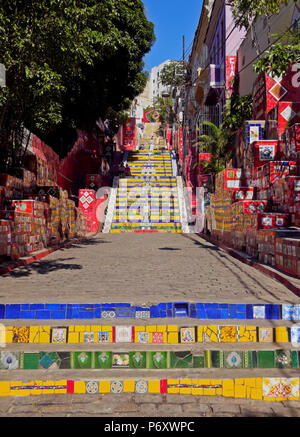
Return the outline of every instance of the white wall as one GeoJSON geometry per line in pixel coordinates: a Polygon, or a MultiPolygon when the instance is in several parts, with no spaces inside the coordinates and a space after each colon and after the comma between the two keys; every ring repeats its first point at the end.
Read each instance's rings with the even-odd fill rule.
{"type": "Polygon", "coordinates": [[[162,85],[160,81],[160,76],[161,72],[165,65],[166,65],[171,62],[170,60],[166,60],[161,64],[152,68],[150,78],[150,88],[151,104],[153,104],[156,97],[161,97],[162,93],[166,91],[167,91],[167,87],[162,85]]]}
{"type": "MultiPolygon", "coordinates": [[[[287,30],[288,27],[292,24],[292,20],[295,13],[295,4],[294,0],[290,0],[287,6],[282,6],[280,13],[269,18],[269,24],[264,16],[258,17],[254,24],[254,30],[257,37],[259,47],[256,47],[252,41],[252,35],[250,30],[249,30],[238,51],[238,69],[240,73],[240,94],[243,95],[252,94],[253,86],[257,76],[253,69],[254,59],[258,56],[257,49],[263,56],[263,51],[265,51],[271,42],[275,41],[276,38],[272,37],[268,41],[268,25],[270,29],[269,35],[275,34],[279,34],[287,30]]],[[[295,3],[300,7],[300,0],[295,3]]]]}

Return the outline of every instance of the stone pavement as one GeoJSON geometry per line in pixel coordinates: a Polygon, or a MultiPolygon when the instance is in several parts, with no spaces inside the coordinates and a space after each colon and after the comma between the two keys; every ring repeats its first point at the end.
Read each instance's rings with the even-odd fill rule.
{"type": "MultiPolygon", "coordinates": [[[[155,234],[100,234],[94,238],[77,243],[53,253],[38,262],[19,268],[0,278],[0,303],[86,303],[127,302],[143,305],[172,301],[250,303],[299,303],[300,299],[278,282],[233,258],[225,252],[196,235],[163,233],[155,234]]],[[[0,397],[0,417],[29,416],[45,417],[52,416],[75,417],[83,416],[109,417],[217,417],[300,416],[300,401],[269,402],[257,400],[225,398],[218,396],[206,396],[159,394],[148,394],[142,395],[123,393],[124,394],[70,395],[53,395],[18,397],[0,397]]],[[[258,378],[266,375],[274,377],[298,377],[299,369],[211,369],[134,370],[130,369],[101,371],[101,377],[111,377],[113,371],[116,378],[189,378],[258,378]]],[[[28,370],[0,371],[0,380],[51,380],[100,378],[96,369],[83,371],[73,370],[28,370]]],[[[272,326],[280,325],[280,321],[251,320],[244,323],[249,325],[272,326]]],[[[84,350],[85,345],[60,345],[60,350],[73,351],[84,350]]],[[[160,345],[162,350],[182,350],[182,345],[160,345]]],[[[272,349],[274,344],[257,344],[252,349],[272,349]]],[[[218,343],[218,349],[232,350],[232,344],[218,343]]],[[[24,326],[24,320],[9,320],[9,325],[24,326]]],[[[202,345],[185,345],[185,349],[198,351],[202,345]]],[[[30,351],[42,350],[40,345],[30,344],[30,351]]],[[[132,324],[132,320],[117,319],[118,324],[132,324]]],[[[187,322],[176,318],[176,324],[184,326],[187,322]]],[[[25,350],[23,345],[14,344],[15,350],[25,350]]],[[[44,346],[43,350],[55,350],[52,344],[44,346]]],[[[164,319],[163,324],[174,323],[174,319],[164,319]]],[[[117,345],[110,345],[109,350],[118,350],[117,345]]],[[[151,345],[143,345],[143,350],[151,350],[151,345]]],[[[139,345],[131,345],[130,350],[137,350],[139,345]]],[[[63,325],[74,324],[74,321],[64,321],[63,325]]],[[[91,321],[80,320],[81,323],[91,324],[91,321]]],[[[54,325],[62,325],[62,321],[55,321],[54,325]]],[[[205,348],[217,347],[206,343],[205,348]]],[[[89,350],[95,350],[99,346],[93,345],[89,350]]],[[[287,322],[284,326],[291,326],[293,322],[287,322]]],[[[210,319],[209,324],[219,323],[210,319]]],[[[151,323],[163,323],[154,319],[151,323]]],[[[248,346],[240,344],[239,349],[248,346]]],[[[27,326],[32,322],[26,321],[27,326]]]]}
{"type": "Polygon", "coordinates": [[[152,304],[156,302],[183,301],[210,302],[261,303],[298,303],[300,299],[278,282],[237,260],[195,234],[173,234],[168,233],[148,234],[100,234],[95,238],[71,245],[55,252],[37,262],[15,270],[1,277],[0,282],[0,295],[1,303],[101,303],[105,301],[112,302],[132,302],[136,304],[152,304]]]}

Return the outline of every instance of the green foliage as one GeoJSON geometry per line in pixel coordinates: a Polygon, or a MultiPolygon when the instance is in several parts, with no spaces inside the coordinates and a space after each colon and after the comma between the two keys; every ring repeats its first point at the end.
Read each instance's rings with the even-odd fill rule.
{"type": "Polygon", "coordinates": [[[208,126],[210,129],[211,133],[206,135],[200,135],[194,145],[196,146],[200,146],[200,151],[205,151],[212,154],[212,158],[211,161],[203,164],[206,171],[210,173],[215,174],[226,168],[226,164],[232,157],[231,145],[234,135],[245,120],[251,119],[252,115],[252,104],[253,100],[252,95],[244,96],[240,96],[237,94],[233,94],[226,104],[223,114],[223,122],[220,127],[208,121],[203,122],[203,125],[208,126]]]}
{"type": "Polygon", "coordinates": [[[117,112],[121,112],[128,108],[128,103],[143,90],[147,79],[147,73],[143,73],[143,56],[149,51],[154,40],[153,24],[148,21],[145,15],[143,2],[138,0],[46,0],[12,0],[0,3],[0,62],[5,65],[7,73],[7,87],[0,89],[0,119],[1,139],[0,158],[5,160],[5,166],[13,151],[7,152],[7,148],[12,149],[12,142],[17,130],[24,126],[38,135],[57,150],[66,152],[68,143],[72,140],[76,128],[87,129],[91,128],[99,117],[105,118],[108,107],[117,112]]]}
{"type": "Polygon", "coordinates": [[[253,97],[252,95],[241,96],[237,94],[233,94],[227,101],[223,113],[223,128],[227,130],[229,138],[233,135],[245,121],[251,119],[252,115],[252,111],[253,97]]]}
{"type": "Polygon", "coordinates": [[[106,112],[106,117],[109,121],[109,129],[111,134],[113,135],[117,133],[120,126],[125,125],[129,120],[130,119],[129,114],[126,110],[117,112],[111,108],[108,108],[106,112]]]}
{"type": "MultiPolygon", "coordinates": [[[[273,76],[279,76],[287,72],[291,63],[295,62],[300,63],[300,37],[299,32],[289,31],[279,35],[272,35],[275,37],[279,37],[280,42],[273,44],[269,50],[260,58],[254,63],[254,71],[257,73],[270,71],[273,76]]],[[[235,23],[241,28],[248,29],[255,18],[260,15],[270,16],[279,13],[281,7],[288,4],[289,0],[231,0],[231,5],[235,23]]]]}
{"type": "Polygon", "coordinates": [[[160,116],[159,119],[162,126],[166,126],[167,123],[172,124],[175,116],[173,109],[173,102],[171,97],[156,97],[154,100],[154,105],[155,109],[159,112],[160,116]]]}
{"type": "Polygon", "coordinates": [[[287,5],[289,0],[231,0],[230,3],[232,10],[235,23],[240,27],[238,28],[244,28],[248,29],[252,21],[259,15],[264,15],[269,16],[275,14],[279,14],[281,5],[287,5]]]}
{"type": "Polygon", "coordinates": [[[162,85],[167,86],[177,86],[181,85],[184,81],[185,74],[184,69],[183,63],[182,62],[174,60],[164,66],[161,72],[160,78],[161,80],[162,85]]]}
{"type": "Polygon", "coordinates": [[[285,42],[273,44],[269,50],[265,53],[263,57],[259,58],[254,64],[253,68],[256,73],[269,72],[273,76],[279,76],[286,73],[292,63],[300,63],[300,36],[299,32],[292,31],[279,35],[273,35],[278,37],[285,42]]]}
{"type": "Polygon", "coordinates": [[[227,162],[232,158],[232,152],[228,150],[228,130],[222,125],[219,127],[208,121],[202,123],[207,126],[211,129],[211,135],[200,135],[198,139],[198,143],[200,143],[200,150],[212,154],[211,161],[203,163],[204,168],[207,172],[215,175],[225,169],[227,162]]]}

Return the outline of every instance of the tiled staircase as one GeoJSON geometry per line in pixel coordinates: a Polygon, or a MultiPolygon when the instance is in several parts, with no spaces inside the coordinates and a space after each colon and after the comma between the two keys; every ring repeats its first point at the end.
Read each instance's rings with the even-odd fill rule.
{"type": "Polygon", "coordinates": [[[145,132],[144,141],[144,150],[129,152],[127,162],[130,169],[130,176],[121,178],[117,192],[114,215],[110,232],[114,233],[136,231],[169,232],[182,233],[181,227],[177,185],[177,179],[173,175],[170,152],[164,149],[163,140],[155,136],[154,140],[155,146],[150,150],[151,139],[152,135],[145,132]]]}

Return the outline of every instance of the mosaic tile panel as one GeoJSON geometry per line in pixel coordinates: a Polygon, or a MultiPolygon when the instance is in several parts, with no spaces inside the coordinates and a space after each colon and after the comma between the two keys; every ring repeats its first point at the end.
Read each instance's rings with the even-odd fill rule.
{"type": "Polygon", "coordinates": [[[92,352],[75,352],[70,355],[72,356],[71,363],[71,367],[75,369],[91,369],[92,367],[92,352]]]}
{"type": "Polygon", "coordinates": [[[0,396],[13,396],[17,395],[26,396],[40,394],[40,395],[55,394],[89,394],[93,395],[109,393],[119,394],[130,392],[140,394],[151,393],[186,394],[199,396],[200,395],[222,396],[226,398],[240,398],[256,400],[273,401],[294,400],[299,401],[299,378],[295,377],[289,378],[284,377],[278,378],[265,376],[256,378],[214,379],[203,378],[203,379],[188,378],[168,379],[150,379],[116,380],[112,379],[104,380],[71,380],[49,381],[0,381],[0,396]]]}
{"type": "Polygon", "coordinates": [[[118,369],[122,368],[139,369],[159,369],[218,368],[234,369],[239,368],[245,368],[249,369],[254,368],[299,368],[299,350],[292,350],[276,349],[278,350],[264,351],[249,350],[245,351],[233,350],[228,351],[216,350],[204,350],[200,352],[194,353],[190,351],[157,351],[153,352],[149,351],[137,351],[115,352],[110,351],[46,352],[18,352],[2,351],[0,355],[0,370],[29,369],[27,370],[42,369],[52,370],[65,369],[118,369]]]}
{"type": "Polygon", "coordinates": [[[243,304],[209,303],[170,302],[168,303],[161,303],[147,307],[141,307],[125,303],[91,304],[0,304],[0,319],[21,319],[52,320],[75,319],[107,319],[130,318],[145,319],[154,318],[179,317],[205,319],[249,319],[300,320],[300,304],[291,305],[287,304],[243,304]]]}
{"type": "Polygon", "coordinates": [[[12,352],[2,351],[0,353],[0,369],[14,370],[19,368],[20,360],[20,353],[16,352],[12,352]]]}
{"type": "Polygon", "coordinates": [[[176,325],[123,326],[76,325],[66,327],[34,326],[21,327],[8,326],[2,331],[3,343],[31,343],[42,344],[46,343],[65,344],[74,344],[78,343],[91,344],[129,343],[150,344],[175,344],[179,343],[183,344],[204,343],[210,342],[215,343],[229,343],[244,342],[253,343],[257,342],[264,343],[287,343],[291,342],[295,347],[299,345],[300,341],[300,329],[297,325],[292,327],[276,326],[275,328],[250,326],[229,326],[219,325],[180,327],[176,325]]]}
{"type": "Polygon", "coordinates": [[[180,331],[180,342],[183,343],[195,343],[196,341],[196,332],[195,328],[181,328],[180,331]]]}
{"type": "Polygon", "coordinates": [[[259,342],[268,343],[272,343],[273,341],[273,328],[259,328],[259,342]]]}
{"type": "Polygon", "coordinates": [[[128,368],[129,366],[129,353],[113,353],[112,358],[112,367],[115,368],[128,368]]]}
{"type": "Polygon", "coordinates": [[[224,367],[227,368],[242,368],[243,366],[243,354],[244,353],[235,351],[229,352],[231,351],[227,351],[225,352],[224,353],[224,367]]]}
{"type": "Polygon", "coordinates": [[[149,361],[148,368],[153,369],[166,369],[167,367],[167,352],[162,352],[159,351],[155,352],[150,352],[149,355],[149,361]]]}
{"type": "Polygon", "coordinates": [[[192,368],[193,364],[193,357],[191,353],[192,352],[170,352],[169,357],[170,355],[169,362],[169,367],[172,368],[192,368]]]}
{"type": "Polygon", "coordinates": [[[129,367],[132,368],[139,369],[143,368],[143,369],[147,367],[147,353],[145,352],[135,351],[137,352],[130,352],[129,355],[129,367]]]}
{"type": "Polygon", "coordinates": [[[94,364],[94,368],[99,369],[108,369],[112,368],[112,352],[95,352],[94,355],[94,360],[92,360],[92,364],[94,364]]]}
{"type": "Polygon", "coordinates": [[[263,395],[265,400],[299,400],[299,378],[263,378],[263,395]]]}

